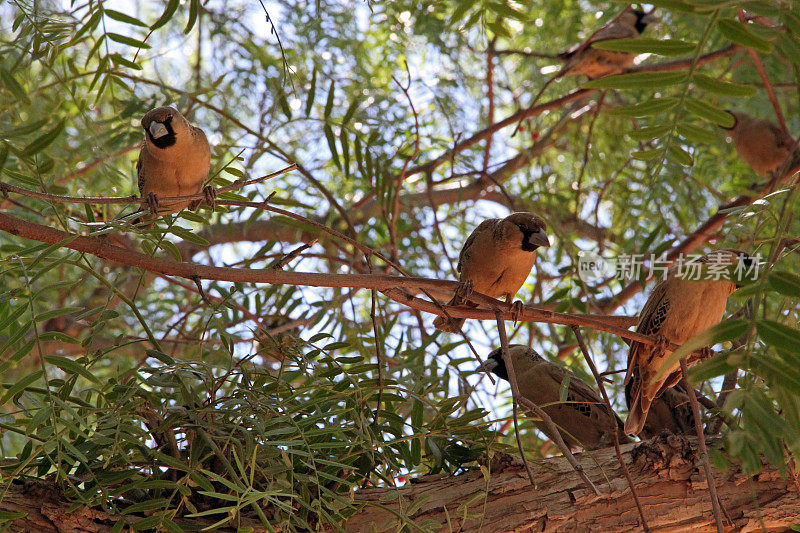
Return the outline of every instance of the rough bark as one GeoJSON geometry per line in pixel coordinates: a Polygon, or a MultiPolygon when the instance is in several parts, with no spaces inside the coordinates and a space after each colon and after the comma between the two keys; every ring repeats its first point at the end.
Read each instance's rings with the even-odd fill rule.
{"type": "MultiPolygon", "coordinates": [[[[347,531],[395,531],[402,520],[410,519],[416,524],[437,531],[545,532],[566,531],[643,531],[632,496],[612,448],[576,455],[602,496],[594,496],[562,457],[554,458],[532,465],[537,486],[532,488],[523,468],[517,461],[486,465],[493,471],[487,479],[483,472],[475,471],[458,476],[414,483],[398,489],[372,489],[359,493],[360,500],[385,507],[368,506],[352,516],[347,525],[347,531]]],[[[696,440],[670,436],[643,443],[623,445],[624,458],[628,464],[650,528],[654,531],[714,531],[715,527],[707,486],[696,451],[696,440]]],[[[772,468],[766,468],[760,475],[749,477],[733,466],[724,472],[715,471],[715,478],[723,506],[734,523],[725,525],[733,531],[785,531],[790,525],[800,522],[800,499],[795,485],[772,468]]]]}
{"type": "MultiPolygon", "coordinates": [[[[641,531],[642,527],[628,487],[612,448],[576,455],[602,493],[600,497],[592,495],[563,457],[551,458],[532,465],[537,486],[532,488],[520,462],[510,456],[500,456],[482,469],[452,477],[426,476],[398,489],[380,488],[362,490],[356,494],[356,500],[367,504],[344,524],[347,531],[396,531],[405,523],[410,531],[512,532],[599,531],[610,532],[641,531]]],[[[698,459],[695,440],[670,436],[643,443],[624,445],[622,449],[644,507],[649,527],[654,531],[714,531],[714,523],[706,482],[698,459]]],[[[733,522],[726,524],[730,531],[784,531],[793,524],[800,523],[800,500],[795,483],[769,466],[756,476],[747,476],[734,466],[724,472],[714,471],[722,505],[733,522]]],[[[119,518],[82,506],[70,512],[70,505],[57,491],[42,481],[22,482],[14,481],[7,489],[0,504],[0,511],[28,513],[11,522],[11,531],[35,531],[44,533],[107,532],[119,518]]],[[[127,515],[125,521],[134,522],[143,516],[127,515]]],[[[246,524],[261,530],[255,521],[245,520],[246,524]]]]}

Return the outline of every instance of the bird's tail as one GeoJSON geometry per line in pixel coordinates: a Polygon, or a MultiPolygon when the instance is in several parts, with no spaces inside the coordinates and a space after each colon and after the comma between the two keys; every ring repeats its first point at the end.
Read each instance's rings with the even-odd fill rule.
{"type": "Polygon", "coordinates": [[[638,435],[643,430],[650,405],[650,401],[642,397],[641,388],[638,383],[635,383],[635,389],[633,392],[633,401],[629,406],[629,413],[624,425],[624,430],[627,435],[638,435]]]}

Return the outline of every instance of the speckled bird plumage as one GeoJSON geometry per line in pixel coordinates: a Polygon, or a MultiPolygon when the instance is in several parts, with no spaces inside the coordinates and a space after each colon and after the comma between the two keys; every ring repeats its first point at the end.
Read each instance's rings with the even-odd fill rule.
{"type": "Polygon", "coordinates": [[[795,145],[794,139],[776,124],[767,120],[753,117],[739,111],[729,111],[735,118],[734,126],[725,129],[730,137],[739,155],[756,173],[765,178],[770,177],[770,173],[776,172],[788,157],[795,145]]]}
{"type": "Polygon", "coordinates": [[[576,75],[585,75],[591,79],[598,78],[619,73],[632,66],[637,53],[602,50],[594,48],[592,44],[600,41],[629,38],[638,38],[647,26],[656,19],[640,10],[626,10],[618,19],[602,29],[592,36],[589,41],[575,46],[557,56],[565,63],[559,76],[576,75]]]}
{"type": "MultiPolygon", "coordinates": [[[[487,219],[473,230],[461,250],[457,267],[461,282],[472,281],[474,291],[496,298],[505,297],[509,303],[524,283],[534,264],[537,247],[550,245],[546,233],[546,223],[539,217],[531,213],[518,212],[501,219],[487,219]]],[[[445,317],[439,317],[433,322],[436,328],[444,331],[457,332],[465,320],[459,318],[449,323],[445,317]]],[[[470,305],[456,294],[447,305],[470,305]]]]}
{"type": "MultiPolygon", "coordinates": [[[[680,265],[676,264],[669,269],[666,278],[656,283],[641,313],[636,331],[646,335],[664,338],[672,343],[679,345],[705,330],[719,323],[723,317],[728,297],[736,288],[736,284],[728,279],[695,281],[678,277],[680,265]]],[[[679,362],[673,363],[667,371],[657,378],[656,374],[660,373],[664,362],[673,352],[668,349],[660,350],[653,346],[632,341],[628,357],[628,367],[625,380],[626,386],[632,379],[630,411],[625,424],[626,433],[636,435],[642,431],[651,403],[666,389],[675,385],[681,378],[679,362]]],[[[746,253],[736,250],[725,249],[710,253],[692,261],[708,264],[736,265],[741,259],[746,263],[753,260],[746,253]]],[[[696,358],[687,360],[690,365],[697,362],[696,358]]]]}
{"type": "MultiPolygon", "coordinates": [[[[192,126],[179,111],[171,107],[164,106],[152,109],[142,117],[141,124],[145,133],[137,163],[138,188],[143,198],[151,194],[164,198],[197,194],[201,192],[209,172],[211,150],[205,134],[200,128],[192,126]]],[[[182,202],[158,203],[158,214],[177,212],[189,206],[192,202],[183,200],[182,202]]],[[[152,220],[156,216],[149,212],[142,220],[152,220]]]]}
{"type": "MultiPolygon", "coordinates": [[[[621,420],[615,415],[610,414],[599,394],[572,372],[556,364],[545,359],[528,346],[520,345],[510,345],[509,352],[521,395],[542,408],[559,428],[561,435],[568,447],[573,448],[593,449],[614,444],[612,428],[616,430],[621,443],[629,441],[622,431],[623,425],[621,420]],[[560,401],[560,389],[566,377],[570,378],[565,402],[560,401]]],[[[488,356],[485,367],[502,379],[508,380],[508,371],[503,359],[501,349],[496,349],[488,356]]],[[[540,423],[533,422],[551,438],[547,429],[540,423]]]]}

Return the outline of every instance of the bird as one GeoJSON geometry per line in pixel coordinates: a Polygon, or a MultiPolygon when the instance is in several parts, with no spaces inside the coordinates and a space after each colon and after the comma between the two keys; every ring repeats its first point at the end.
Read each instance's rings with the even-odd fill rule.
{"type": "Polygon", "coordinates": [[[792,136],[783,130],[776,124],[768,120],[753,117],[742,112],[741,111],[727,111],[735,118],[732,127],[722,128],[728,132],[740,157],[759,175],[764,178],[769,178],[771,173],[778,171],[795,147],[795,141],[792,136]]]}
{"type": "MultiPolygon", "coordinates": [[[[485,220],[474,229],[465,242],[459,256],[457,270],[460,274],[460,283],[454,295],[447,305],[474,305],[466,299],[473,290],[494,298],[504,297],[510,303],[527,278],[533,266],[537,248],[551,246],[546,231],[546,222],[536,215],[528,212],[515,212],[502,219],[496,218],[485,220]]],[[[465,320],[437,317],[434,321],[434,327],[440,330],[453,333],[459,332],[465,320]]]]}
{"type": "Polygon", "coordinates": [[[573,46],[555,57],[563,62],[563,66],[557,77],[585,74],[590,80],[619,73],[631,67],[637,53],[596,49],[592,45],[600,41],[629,38],[638,38],[649,24],[658,20],[655,16],[636,9],[632,10],[626,9],[619,17],[597,32],[584,42],[573,46]]]}
{"type": "MultiPolygon", "coordinates": [[[[514,344],[509,346],[509,354],[521,395],[543,409],[557,426],[564,441],[571,450],[576,448],[593,449],[613,444],[614,440],[612,431],[616,431],[620,443],[630,442],[623,431],[623,423],[616,414],[610,412],[598,393],[572,372],[544,358],[528,346],[514,344]],[[567,381],[566,401],[561,401],[561,387],[567,381]]],[[[509,380],[508,370],[502,355],[502,347],[491,352],[483,365],[483,369],[490,371],[502,379],[509,380]]],[[[540,422],[535,425],[552,439],[548,429],[540,422]]]]}
{"type": "MultiPolygon", "coordinates": [[[[689,401],[688,395],[683,388],[682,383],[678,383],[673,388],[668,388],[659,396],[652,400],[643,428],[639,436],[646,439],[652,438],[666,432],[676,435],[685,434],[693,434],[695,430],[694,418],[689,401]]],[[[625,387],[625,393],[626,403],[630,409],[632,402],[631,391],[638,379],[635,374],[625,387]]]]}
{"type": "MultiPolygon", "coordinates": [[[[648,298],[640,316],[636,331],[645,335],[655,336],[658,340],[655,346],[632,341],[628,355],[628,366],[624,382],[626,386],[632,381],[630,392],[629,414],[625,424],[625,432],[630,435],[638,435],[643,429],[652,402],[668,388],[673,387],[681,378],[680,365],[677,361],[658,377],[664,362],[673,353],[668,347],[670,343],[679,345],[721,321],[726,307],[728,296],[734,292],[738,285],[729,275],[713,279],[711,268],[751,268],[754,260],[744,251],[729,249],[722,249],[688,261],[680,261],[668,269],[666,277],[656,284],[648,298]],[[703,266],[706,274],[699,280],[693,279],[692,272],[698,271],[703,266]]],[[[689,357],[687,363],[691,366],[703,357],[689,357]]]]}
{"type": "Polygon", "coordinates": [[[215,196],[214,188],[203,186],[209,174],[211,150],[206,136],[202,129],[191,125],[177,109],[166,105],[149,110],[140,121],[145,134],[140,146],[140,152],[136,167],[138,179],[138,187],[143,200],[143,208],[148,207],[150,211],[139,219],[144,222],[151,221],[161,214],[174,213],[188,207],[196,209],[203,200],[170,202],[166,203],[158,201],[158,197],[171,197],[192,195],[203,192],[207,203],[213,207],[215,196]]]}

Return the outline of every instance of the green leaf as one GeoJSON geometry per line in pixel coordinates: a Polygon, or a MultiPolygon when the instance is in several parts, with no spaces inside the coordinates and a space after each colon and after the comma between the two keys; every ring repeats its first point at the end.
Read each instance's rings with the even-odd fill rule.
{"type": "Polygon", "coordinates": [[[687,76],[684,72],[646,72],[644,73],[638,73],[614,75],[592,80],[583,84],[581,88],[608,89],[646,89],[650,90],[674,85],[686,80],[687,76]]]}
{"type": "Polygon", "coordinates": [[[40,379],[45,371],[39,370],[23,377],[17,382],[10,386],[0,400],[0,404],[5,404],[17,394],[27,388],[27,387],[40,379]]]}
{"type": "Polygon", "coordinates": [[[756,327],[760,338],[767,344],[779,350],[791,353],[800,354],[800,331],[775,321],[763,319],[757,322],[756,327]]]}
{"type": "Polygon", "coordinates": [[[12,74],[3,68],[0,68],[0,79],[3,83],[3,86],[7,89],[19,100],[27,104],[31,103],[29,98],[24,88],[20,85],[12,74]]]}
{"type": "Polygon", "coordinates": [[[19,519],[28,516],[28,513],[2,510],[0,510],[0,523],[19,519]]]}
{"type": "Polygon", "coordinates": [[[782,17],[783,21],[791,32],[796,36],[800,36],[800,15],[797,14],[788,10],[783,10],[782,17]]]}
{"type": "Polygon", "coordinates": [[[632,38],[628,39],[620,39],[600,41],[592,44],[592,48],[597,49],[616,51],[628,52],[640,54],[649,53],[665,56],[674,56],[686,54],[691,52],[696,49],[697,43],[690,43],[680,40],[667,39],[663,40],[655,39],[645,39],[632,38]]]}
{"type": "Polygon", "coordinates": [[[783,33],[778,36],[777,47],[783,56],[796,65],[800,65],[800,43],[794,38],[788,34],[783,33]]]}
{"type": "Polygon", "coordinates": [[[687,110],[701,118],[716,125],[724,127],[729,127],[733,126],[735,119],[731,114],[717,107],[695,98],[690,97],[686,97],[685,103],[687,110]]]}
{"type": "Polygon", "coordinates": [[[164,11],[161,16],[150,28],[151,30],[155,30],[163,26],[168,22],[169,22],[177,9],[179,5],[179,0],[169,0],[169,1],[164,11]]]}
{"type": "Polygon", "coordinates": [[[769,275],[768,284],[770,288],[782,294],[793,298],[800,299],[800,276],[785,271],[773,270],[769,275]]]}
{"type": "Polygon", "coordinates": [[[670,371],[672,367],[678,363],[682,358],[686,357],[697,350],[707,346],[711,346],[717,343],[735,339],[742,336],[747,330],[749,322],[743,319],[728,319],[696,335],[688,340],[684,343],[668,357],[664,360],[658,373],[656,374],[656,378],[662,377],[670,371]]]}
{"type": "Polygon", "coordinates": [[[665,151],[661,148],[654,148],[654,149],[635,151],[631,152],[630,156],[635,159],[645,161],[649,161],[654,160],[662,156],[665,151]]]}
{"type": "Polygon", "coordinates": [[[121,12],[103,7],[103,14],[114,20],[128,24],[146,28],[148,27],[146,23],[136,18],[121,12]]]}
{"type": "Polygon", "coordinates": [[[305,112],[306,116],[309,117],[314,101],[316,89],[317,71],[315,64],[312,70],[312,76],[309,89],[306,103],[305,112]]]}
{"type": "Polygon", "coordinates": [[[29,157],[39,152],[54,142],[64,129],[65,123],[64,119],[61,119],[53,128],[36,139],[23,149],[21,156],[22,158],[29,157]]]}
{"type": "Polygon", "coordinates": [[[656,98],[642,103],[609,109],[607,113],[611,115],[629,117],[643,117],[656,115],[672,109],[679,103],[679,99],[672,97],[666,97],[664,98],[656,98]]]}
{"type": "Polygon", "coordinates": [[[658,138],[663,136],[670,131],[671,127],[670,125],[663,125],[661,126],[651,126],[628,132],[628,136],[635,141],[646,141],[658,138]]]}
{"type": "Polygon", "coordinates": [[[115,33],[107,33],[108,38],[115,42],[142,49],[149,49],[152,47],[143,41],[130,37],[115,33]]]}
{"type": "Polygon", "coordinates": [[[680,147],[673,144],[669,146],[668,151],[673,161],[674,161],[684,166],[692,166],[694,162],[692,157],[687,151],[680,147]]]}
{"type": "Polygon", "coordinates": [[[775,5],[772,5],[766,2],[758,1],[750,1],[743,4],[744,9],[762,16],[771,17],[777,17],[781,14],[782,10],[775,5]]]}
{"type": "Polygon", "coordinates": [[[330,125],[326,123],[324,126],[324,133],[328,143],[330,151],[333,161],[337,168],[342,169],[341,163],[339,159],[338,152],[336,145],[335,137],[330,125]]]}
{"type": "Polygon", "coordinates": [[[102,382],[84,366],[71,359],[65,357],[52,355],[54,356],[44,356],[45,361],[59,368],[69,375],[79,375],[92,382],[100,384],[102,382]]]}
{"type": "Polygon", "coordinates": [[[773,50],[773,45],[768,41],[756,35],[744,24],[735,20],[729,19],[724,19],[717,22],[717,28],[726,38],[733,42],[765,54],[770,54],[773,50]]]}
{"type": "Polygon", "coordinates": [[[330,84],[329,90],[324,111],[324,117],[327,123],[330,116],[332,110],[334,99],[335,89],[335,85],[333,79],[330,84]]]}
{"type": "Polygon", "coordinates": [[[677,126],[677,130],[678,134],[688,140],[701,143],[715,143],[719,137],[717,133],[701,127],[692,124],[684,123],[677,126]]]}
{"type": "Polygon", "coordinates": [[[692,78],[694,83],[700,88],[709,92],[725,96],[742,97],[748,97],[753,96],[756,92],[755,87],[720,80],[701,74],[695,73],[692,78]]]}
{"type": "Polygon", "coordinates": [[[142,67],[136,63],[127,59],[118,53],[113,53],[109,55],[112,62],[118,65],[135,70],[142,70],[142,67]]]}
{"type": "Polygon", "coordinates": [[[188,19],[187,24],[183,32],[184,34],[188,34],[196,23],[200,5],[200,0],[190,0],[190,10],[188,19]]]}
{"type": "Polygon", "coordinates": [[[175,244],[168,240],[164,240],[160,242],[161,248],[168,252],[175,260],[179,262],[183,260],[179,249],[175,244]]]}

